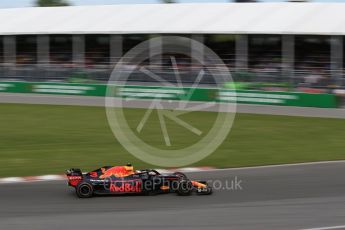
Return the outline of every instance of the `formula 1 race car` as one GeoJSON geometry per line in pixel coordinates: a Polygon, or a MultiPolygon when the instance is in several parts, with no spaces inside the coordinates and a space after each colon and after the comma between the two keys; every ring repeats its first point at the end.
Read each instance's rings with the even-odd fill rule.
{"type": "Polygon", "coordinates": [[[188,179],[186,175],[180,172],[177,172],[169,174],[162,174],[153,169],[140,170],[134,171],[133,166],[129,164],[126,166],[106,166],[88,173],[84,173],[79,169],[71,169],[67,171],[68,185],[74,187],[79,198],[89,198],[94,195],[127,194],[135,194],[152,195],[166,193],[176,193],[182,196],[186,196],[190,195],[194,192],[200,195],[208,195],[212,194],[212,188],[204,181],[193,181],[188,179]]]}

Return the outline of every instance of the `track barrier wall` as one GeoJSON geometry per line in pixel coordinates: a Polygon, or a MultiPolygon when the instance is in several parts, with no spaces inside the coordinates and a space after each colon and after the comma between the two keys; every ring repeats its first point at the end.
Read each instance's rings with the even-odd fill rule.
{"type": "MultiPolygon", "coordinates": [[[[255,104],[270,105],[293,106],[307,107],[330,108],[337,108],[339,105],[337,96],[333,94],[317,94],[293,92],[277,92],[250,90],[235,90],[227,89],[205,88],[171,87],[149,86],[114,86],[115,96],[143,99],[186,100],[212,102],[212,101],[221,102],[255,104]]],[[[0,82],[0,92],[15,93],[31,93],[44,94],[67,95],[92,96],[98,96],[103,97],[106,95],[107,85],[103,84],[81,84],[63,83],[41,82],[0,82]]]]}

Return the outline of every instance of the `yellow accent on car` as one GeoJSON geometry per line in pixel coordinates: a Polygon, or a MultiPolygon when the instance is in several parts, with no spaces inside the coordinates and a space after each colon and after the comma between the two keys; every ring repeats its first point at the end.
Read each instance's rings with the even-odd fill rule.
{"type": "Polygon", "coordinates": [[[169,190],[171,188],[168,186],[161,186],[160,189],[163,190],[169,190]]]}
{"type": "Polygon", "coordinates": [[[206,185],[196,181],[192,181],[192,185],[195,187],[200,188],[206,188],[207,186],[206,185]]]}

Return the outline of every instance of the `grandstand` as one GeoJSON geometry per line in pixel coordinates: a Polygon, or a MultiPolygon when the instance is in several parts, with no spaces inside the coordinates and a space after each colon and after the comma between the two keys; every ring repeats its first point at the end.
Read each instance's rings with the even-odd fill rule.
{"type": "MultiPolygon", "coordinates": [[[[2,80],[51,81],[72,81],[76,79],[94,82],[108,80],[112,69],[122,55],[139,43],[153,36],[178,35],[192,38],[201,42],[216,52],[230,69],[236,81],[248,83],[252,87],[267,90],[306,90],[316,92],[332,92],[345,86],[343,71],[344,61],[343,57],[345,28],[343,21],[345,21],[345,4],[337,3],[248,3],[244,4],[228,3],[218,4],[151,4],[129,5],[88,6],[4,9],[0,9],[0,43],[4,44],[0,48],[0,76],[2,80]]],[[[180,56],[176,58],[185,84],[193,82],[192,73],[203,67],[195,64],[189,57],[180,56]]],[[[158,62],[150,61],[142,63],[155,71],[162,72],[166,79],[173,82],[171,62],[163,55],[158,62]]],[[[147,76],[135,71],[130,80],[138,82],[151,81],[147,76]]],[[[203,84],[213,84],[212,79],[205,77],[203,84]]]]}

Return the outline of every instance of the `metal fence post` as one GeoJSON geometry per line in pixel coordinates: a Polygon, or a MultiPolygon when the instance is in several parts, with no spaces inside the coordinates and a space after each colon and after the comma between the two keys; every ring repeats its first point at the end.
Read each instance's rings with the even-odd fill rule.
{"type": "Polygon", "coordinates": [[[332,36],[331,39],[331,44],[330,67],[332,83],[338,85],[342,85],[343,67],[343,37],[341,36],[332,36]]]}
{"type": "Polygon", "coordinates": [[[248,68],[248,35],[238,35],[236,36],[235,55],[236,55],[235,60],[235,66],[236,70],[247,70],[248,68]]]}
{"type": "Polygon", "coordinates": [[[50,62],[50,39],[49,35],[38,35],[37,38],[37,64],[42,65],[49,64],[50,62]]]}
{"type": "Polygon", "coordinates": [[[294,72],[295,52],[295,39],[294,35],[282,35],[282,59],[281,57],[282,63],[282,77],[285,78],[291,82],[294,82],[294,72]]]}
{"type": "Polygon", "coordinates": [[[85,65],[85,36],[83,35],[73,35],[73,39],[72,37],[73,43],[73,63],[79,65],[77,66],[84,67],[85,65]]]}
{"type": "Polygon", "coordinates": [[[121,35],[110,35],[110,64],[113,66],[115,66],[121,59],[123,55],[123,36],[121,35]]]}

